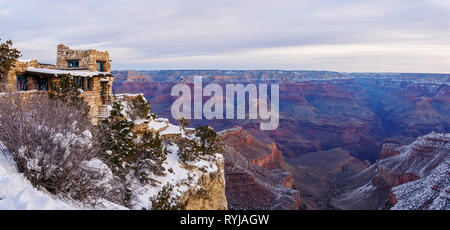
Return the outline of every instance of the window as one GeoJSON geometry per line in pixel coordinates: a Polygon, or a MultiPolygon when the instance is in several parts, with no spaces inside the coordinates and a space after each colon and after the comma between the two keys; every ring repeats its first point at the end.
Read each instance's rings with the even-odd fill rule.
{"type": "Polygon", "coordinates": [[[71,68],[78,68],[79,66],[79,60],[69,60],[68,63],[68,67],[71,68]]]}
{"type": "Polygon", "coordinates": [[[17,90],[20,91],[26,91],[28,88],[28,78],[25,76],[17,76],[17,90]]]}
{"type": "Polygon", "coordinates": [[[93,82],[92,78],[80,77],[75,77],[75,83],[76,88],[78,88],[82,89],[86,91],[92,90],[93,88],[93,82]]]}
{"type": "Polygon", "coordinates": [[[43,90],[47,91],[49,87],[48,86],[48,78],[39,78],[38,82],[39,90],[43,90]]]}
{"type": "Polygon", "coordinates": [[[98,61],[96,62],[97,66],[97,71],[101,72],[105,72],[105,67],[104,69],[105,63],[103,62],[98,61]]]}
{"type": "Polygon", "coordinates": [[[81,77],[77,77],[75,78],[76,82],[76,88],[80,88],[83,89],[84,87],[83,82],[83,78],[81,77]]]}
{"type": "Polygon", "coordinates": [[[86,81],[87,79],[86,84],[86,88],[84,89],[88,90],[92,90],[93,88],[92,89],[93,82],[92,78],[87,78],[86,81]]]}

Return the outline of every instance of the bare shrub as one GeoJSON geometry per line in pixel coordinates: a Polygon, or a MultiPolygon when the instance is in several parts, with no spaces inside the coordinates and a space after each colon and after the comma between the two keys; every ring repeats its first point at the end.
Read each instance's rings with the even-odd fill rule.
{"type": "Polygon", "coordinates": [[[86,115],[77,108],[61,100],[50,100],[47,95],[37,95],[26,100],[20,98],[19,94],[0,97],[0,140],[5,146],[15,161],[19,171],[30,181],[33,186],[46,189],[50,193],[63,197],[77,200],[94,205],[101,198],[115,202],[121,203],[123,193],[120,186],[113,186],[113,178],[107,183],[98,183],[104,181],[107,176],[104,171],[93,170],[86,167],[86,163],[90,161],[100,152],[101,148],[96,139],[89,130],[92,130],[91,124],[86,115]]]}

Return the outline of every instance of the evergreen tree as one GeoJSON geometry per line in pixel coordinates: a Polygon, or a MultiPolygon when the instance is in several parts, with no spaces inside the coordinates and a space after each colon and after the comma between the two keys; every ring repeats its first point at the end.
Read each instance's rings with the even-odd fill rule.
{"type": "Polygon", "coordinates": [[[179,210],[183,209],[183,205],[174,197],[172,196],[173,186],[174,185],[166,184],[162,189],[157,195],[157,196],[153,198],[149,198],[152,204],[152,210],[179,210]]]}
{"type": "Polygon", "coordinates": [[[184,129],[185,131],[185,127],[186,128],[190,125],[190,121],[187,119],[183,117],[183,119],[182,117],[179,121],[179,125],[183,131],[184,129]]]}
{"type": "Polygon", "coordinates": [[[123,108],[122,104],[117,101],[113,105],[109,118],[105,120],[100,124],[99,128],[103,135],[105,139],[102,144],[103,146],[104,156],[109,164],[116,173],[120,173],[120,171],[125,170],[124,163],[130,163],[130,159],[135,156],[137,151],[137,147],[135,141],[136,136],[133,132],[134,122],[128,121],[122,112],[123,108]]]}
{"type": "Polygon", "coordinates": [[[11,68],[15,67],[15,63],[20,56],[21,56],[20,51],[14,48],[12,48],[13,43],[10,39],[5,42],[1,42],[1,38],[0,40],[0,86],[1,88],[1,83],[6,81],[6,76],[11,68]]]}
{"type": "Polygon", "coordinates": [[[167,154],[166,150],[158,133],[154,134],[149,131],[145,131],[141,138],[140,137],[139,150],[137,151],[137,155],[132,162],[135,162],[135,174],[142,183],[146,183],[149,179],[150,173],[160,176],[164,176],[165,169],[162,165],[167,158],[167,154]]]}
{"type": "Polygon", "coordinates": [[[162,140],[160,137],[159,133],[153,134],[153,132],[146,130],[142,136],[141,138],[140,149],[142,157],[151,159],[158,163],[158,164],[162,164],[167,158],[167,153],[165,149],[164,150],[162,140]]]}
{"type": "Polygon", "coordinates": [[[53,99],[61,100],[68,103],[73,106],[81,108],[83,112],[87,115],[90,109],[81,96],[82,90],[77,86],[76,81],[74,77],[69,75],[63,75],[58,81],[50,86],[49,97],[53,99]]]}
{"type": "Polygon", "coordinates": [[[200,126],[195,129],[195,136],[199,137],[200,139],[200,145],[199,149],[204,153],[202,154],[209,154],[207,155],[213,154],[220,150],[219,142],[220,142],[219,138],[216,132],[211,128],[207,126],[200,126]]]}
{"type": "Polygon", "coordinates": [[[150,103],[141,96],[143,95],[138,95],[138,96],[133,98],[131,101],[132,114],[131,114],[133,119],[138,119],[136,118],[145,119],[149,119],[150,113],[150,103]]]}
{"type": "Polygon", "coordinates": [[[195,161],[197,158],[199,154],[200,149],[195,140],[193,140],[186,138],[180,138],[176,143],[178,147],[178,151],[177,153],[179,157],[182,161],[183,162],[195,161]]]}

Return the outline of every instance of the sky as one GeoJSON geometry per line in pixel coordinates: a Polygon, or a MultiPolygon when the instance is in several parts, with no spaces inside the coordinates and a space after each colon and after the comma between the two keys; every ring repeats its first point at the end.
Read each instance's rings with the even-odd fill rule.
{"type": "Polygon", "coordinates": [[[295,70],[326,70],[346,72],[415,72],[450,73],[450,0],[271,0],[149,0],[145,1],[125,0],[66,1],[62,0],[0,0],[0,39],[12,39],[15,46],[22,51],[23,59],[38,58],[40,62],[55,63],[57,45],[62,43],[76,49],[86,49],[109,50],[113,70],[137,69],[144,70],[189,69],[260,69],[295,70]]]}

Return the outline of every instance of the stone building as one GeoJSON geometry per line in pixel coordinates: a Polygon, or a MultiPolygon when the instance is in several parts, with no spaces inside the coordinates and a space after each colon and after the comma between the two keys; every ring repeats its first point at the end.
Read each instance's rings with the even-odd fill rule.
{"type": "Polygon", "coordinates": [[[83,90],[81,95],[90,107],[89,115],[93,124],[97,124],[99,120],[104,119],[107,115],[107,105],[113,101],[112,88],[114,77],[110,72],[111,66],[108,51],[98,51],[93,49],[85,50],[74,50],[62,44],[57,46],[57,57],[56,65],[42,64],[35,59],[28,61],[17,61],[14,68],[9,71],[6,80],[5,91],[11,93],[17,92],[29,94],[41,93],[50,89],[50,85],[56,82],[64,75],[69,75],[75,77],[77,86],[83,90]]]}

